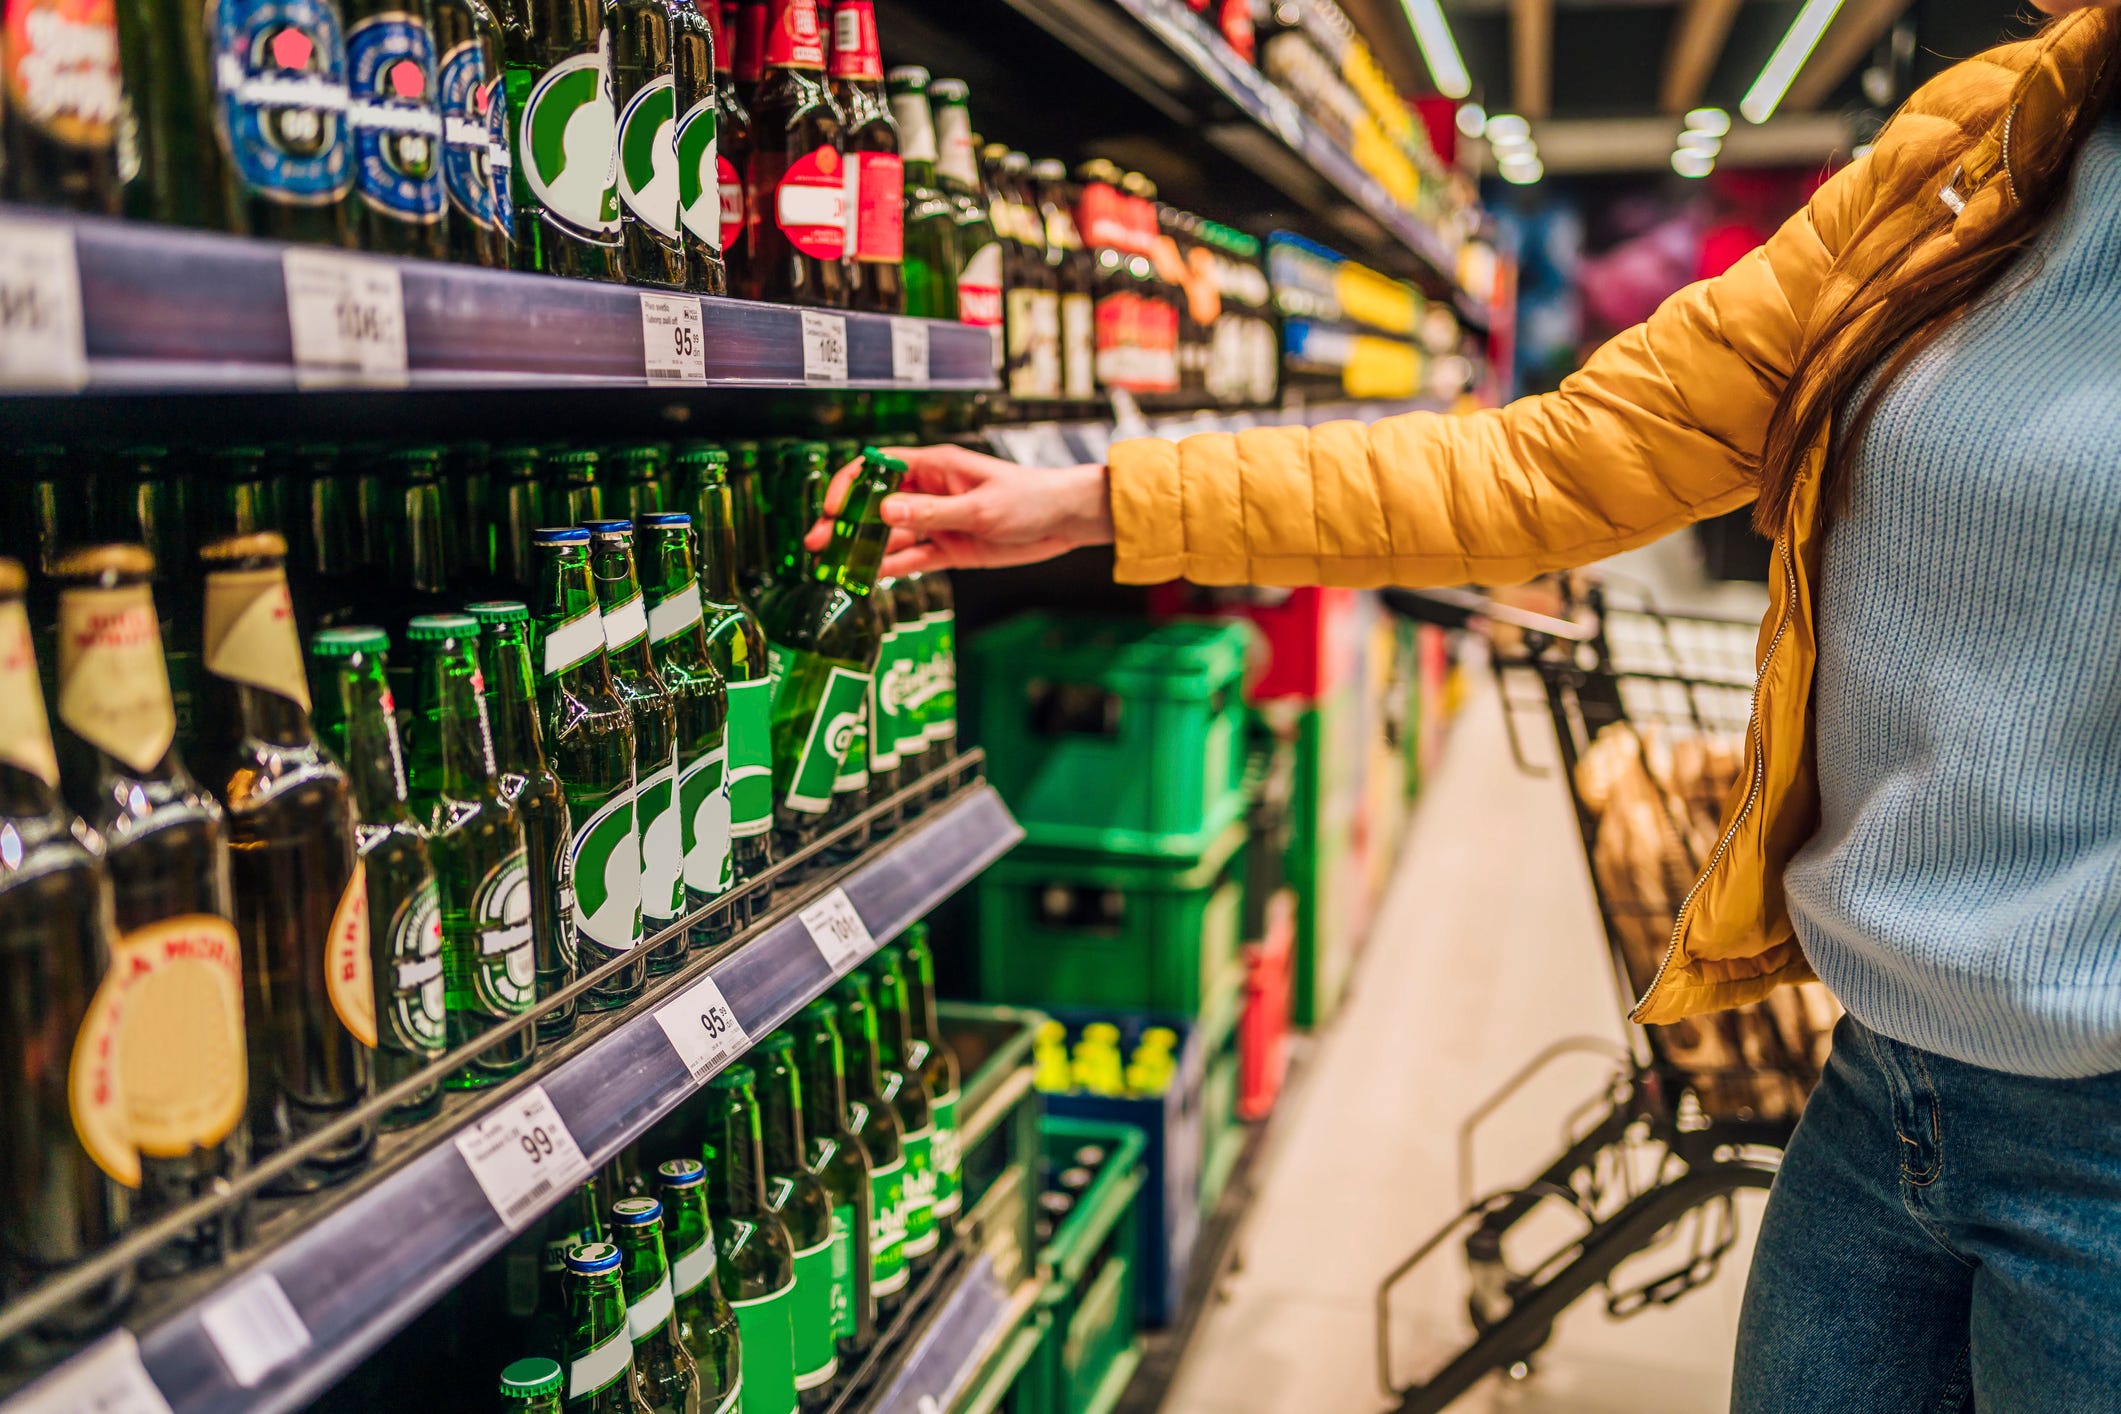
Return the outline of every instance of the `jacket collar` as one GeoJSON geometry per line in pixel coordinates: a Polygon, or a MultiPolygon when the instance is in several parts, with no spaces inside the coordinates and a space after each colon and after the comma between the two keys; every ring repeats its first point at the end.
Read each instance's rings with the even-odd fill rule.
{"type": "Polygon", "coordinates": [[[2036,42],[2038,47],[2020,75],[2003,114],[1965,156],[1947,188],[1962,240],[1970,237],[2002,217],[2018,201],[2066,167],[2072,155],[2067,140],[2078,111],[2121,44],[2121,13],[2099,7],[2073,13],[2051,24],[2036,42]]]}

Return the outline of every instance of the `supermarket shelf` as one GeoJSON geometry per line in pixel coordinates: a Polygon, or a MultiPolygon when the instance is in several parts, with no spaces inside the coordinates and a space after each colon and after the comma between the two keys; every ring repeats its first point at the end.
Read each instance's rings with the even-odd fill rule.
{"type": "Polygon", "coordinates": [[[1013,1289],[1001,1279],[990,1256],[961,1243],[949,1267],[938,1270],[936,1287],[922,1304],[924,1311],[899,1338],[899,1355],[854,1406],[861,1414],[926,1414],[951,1409],[978,1378],[1010,1334],[1018,1328],[1038,1298],[1039,1282],[1022,1280],[1013,1289]]]}
{"type": "Polygon", "coordinates": [[[455,1097],[443,1120],[381,1143],[372,1169],[342,1191],[295,1203],[261,1221],[260,1243],[230,1267],[191,1279],[135,1315],[128,1331],[109,1337],[0,1406],[8,1414],[84,1408],[78,1391],[62,1384],[136,1339],[139,1362],[174,1414],[293,1410],[315,1397],[426,1306],[504,1246],[513,1235],[480,1185],[455,1141],[540,1085],[591,1166],[600,1165],[700,1087],[653,1013],[711,976],[746,1036],[761,1037],[867,955],[858,951],[831,967],[799,913],[830,890],[842,888],[873,939],[888,940],[976,875],[1022,836],[998,794],[974,782],[850,865],[778,890],[772,912],[731,944],[659,982],[642,1004],[584,1021],[574,1037],[545,1053],[528,1073],[491,1091],[455,1097]],[[270,1277],[308,1339],[284,1360],[243,1380],[208,1327],[210,1313],[226,1340],[228,1311],[253,1308],[270,1277]]]}
{"type": "MultiPolygon", "coordinates": [[[[642,303],[668,293],[428,261],[345,255],[230,235],[0,207],[0,288],[17,301],[24,264],[16,250],[56,230],[71,234],[80,337],[73,339],[74,390],[121,393],[245,393],[324,385],[397,387],[417,390],[830,388],[981,389],[994,383],[989,334],[957,323],[835,311],[830,318],[845,321],[844,374],[813,343],[807,371],[804,311],[791,307],[702,296],[698,367],[650,381],[642,303]],[[285,258],[341,257],[402,290],[403,369],[390,354],[359,376],[297,365],[285,258]],[[894,377],[894,326],[901,326],[896,360],[908,376],[894,377]]],[[[54,380],[53,367],[16,371],[0,356],[0,392],[53,391],[28,384],[54,380]]],[[[36,293],[63,306],[71,302],[62,276],[36,293]]]]}
{"type": "Polygon", "coordinates": [[[1110,422],[1042,422],[989,426],[983,433],[992,453],[1028,467],[1064,467],[1091,461],[1102,462],[1113,442],[1139,437],[1156,437],[1171,440],[1202,432],[1233,432],[1263,427],[1312,426],[1331,421],[1352,420],[1367,422],[1409,411],[1442,411],[1445,405],[1432,400],[1380,400],[1376,401],[1333,401],[1274,409],[1231,411],[1211,411],[1150,418],[1126,411],[1110,422]]]}

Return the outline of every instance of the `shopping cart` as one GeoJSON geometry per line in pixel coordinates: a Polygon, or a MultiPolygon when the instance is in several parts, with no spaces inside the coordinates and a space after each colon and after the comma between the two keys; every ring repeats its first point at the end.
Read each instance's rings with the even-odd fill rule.
{"type": "MultiPolygon", "coordinates": [[[[1712,1279],[1737,1239],[1736,1193],[1768,1187],[1818,1068],[1807,1048],[1778,1039],[1772,1017],[1716,1018],[1676,1028],[1630,1028],[1629,1044],[1579,1037],[1550,1045],[1473,1111],[1458,1135],[1461,1212],[1391,1272],[1376,1294],[1380,1385],[1405,1414],[1442,1410],[1493,1370],[1523,1379],[1563,1310],[1598,1287],[1613,1318],[1671,1303],[1712,1279]],[[1614,1066],[1606,1086],[1566,1118],[1562,1152],[1528,1183],[1474,1196],[1473,1137],[1530,1080],[1562,1057],[1585,1053],[1609,1058],[1614,1066]],[[1422,1335],[1446,1348],[1411,1380],[1394,1353],[1395,1297],[1426,1260],[1455,1246],[1468,1263],[1467,1326],[1449,1330],[1454,1315],[1423,1325],[1422,1335]]],[[[1486,629],[1514,757],[1524,771],[1563,776],[1583,840],[1624,1012],[1649,981],[1673,927],[1673,898],[1640,896],[1599,854],[1602,817],[1578,770],[1594,751],[1669,749],[1681,742],[1739,747],[1750,717],[1757,625],[1616,607],[1596,583],[1563,590],[1559,615],[1530,613],[1463,591],[1387,591],[1391,608],[1422,621],[1486,629]],[[1522,726],[1536,715],[1549,719],[1559,762],[1539,766],[1528,758],[1522,726]]],[[[1693,819],[1673,819],[1671,835],[1692,875],[1714,844],[1693,819]]],[[[1688,801],[1667,797],[1664,808],[1686,816],[1688,801]]]]}

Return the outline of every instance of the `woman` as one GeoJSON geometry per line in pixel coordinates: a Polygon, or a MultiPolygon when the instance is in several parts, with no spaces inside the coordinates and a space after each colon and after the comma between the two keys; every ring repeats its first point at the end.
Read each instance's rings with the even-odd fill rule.
{"type": "Polygon", "coordinates": [[[888,572],[1026,562],[1112,540],[1122,581],[1363,585],[1509,581],[1594,560],[1747,503],[1776,544],[1747,762],[1721,843],[1681,912],[1670,955],[1634,1015],[1652,1025],[1748,1001],[1817,972],[1849,1009],[1830,1066],[1789,1147],[1765,1216],[1741,1322],[1734,1408],[1748,1411],[2121,1409],[2121,115],[2121,0],[2043,0],[2059,17],[2038,36],[1954,67],[1915,95],[1865,156],[1842,170],[1761,249],[1610,342],[1556,393],[1459,420],[1432,416],[1118,445],[1108,467],[1030,473],[956,448],[913,453],[907,491],[884,504],[895,534],[888,572]]]}

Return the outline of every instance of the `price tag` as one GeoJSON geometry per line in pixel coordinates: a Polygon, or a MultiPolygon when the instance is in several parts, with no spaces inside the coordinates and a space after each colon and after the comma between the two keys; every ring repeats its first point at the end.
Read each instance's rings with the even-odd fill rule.
{"type": "Polygon", "coordinates": [[[650,383],[705,382],[703,315],[701,303],[696,297],[642,294],[640,298],[644,340],[646,377],[650,383]]]}
{"type": "Polygon", "coordinates": [[[538,1214],[547,1200],[581,1182],[591,1168],[541,1084],[514,1098],[507,1107],[457,1136],[455,1142],[472,1173],[500,1217],[512,1229],[519,1229],[538,1214]]]}
{"type": "Polygon", "coordinates": [[[172,1414],[171,1407],[144,1368],[133,1333],[120,1328],[77,1355],[47,1377],[30,1386],[6,1406],[12,1414],[172,1414]]]}
{"type": "Polygon", "coordinates": [[[875,949],[876,942],[842,888],[836,887],[799,913],[799,919],[811,935],[828,965],[836,975],[845,972],[875,949]]]}
{"type": "Polygon", "coordinates": [[[749,1046],[751,1040],[736,1018],[713,977],[705,977],[653,1014],[696,1082],[703,1082],[749,1046]]]}
{"type": "Polygon", "coordinates": [[[847,323],[843,315],[804,310],[801,314],[805,381],[843,383],[848,380],[848,348],[847,323]]]}
{"type": "Polygon", "coordinates": [[[364,386],[402,387],[406,384],[408,363],[401,274],[394,264],[330,251],[296,248],[283,253],[283,268],[297,383],[301,387],[364,386]]]}
{"type": "Polygon", "coordinates": [[[260,1273],[241,1282],[206,1304],[200,1312],[201,1325],[235,1380],[244,1388],[255,1387],[270,1373],[311,1346],[311,1334],[271,1273],[260,1273]]]}
{"type": "Polygon", "coordinates": [[[60,223],[0,220],[0,387],[77,390],[86,384],[88,376],[83,313],[73,229],[60,223]]]}
{"type": "Polygon", "coordinates": [[[924,322],[895,317],[892,321],[892,376],[895,381],[926,384],[930,378],[930,330],[924,322]]]}

